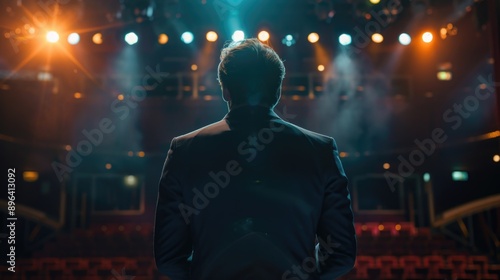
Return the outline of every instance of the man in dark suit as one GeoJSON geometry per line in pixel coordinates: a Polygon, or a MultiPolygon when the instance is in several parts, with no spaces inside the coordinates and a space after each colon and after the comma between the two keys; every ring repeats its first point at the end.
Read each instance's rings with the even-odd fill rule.
{"type": "Polygon", "coordinates": [[[232,43],[222,50],[218,73],[224,99],[228,104],[229,113],[220,121],[173,139],[161,174],[155,221],[154,251],[157,269],[172,280],[191,279],[241,280],[245,279],[268,280],[336,279],[354,267],[356,252],[356,240],[347,179],[340,161],[336,144],[333,138],[309,131],[284,121],[273,110],[281,95],[281,86],[285,71],[283,63],[273,49],[254,38],[232,43]]]}

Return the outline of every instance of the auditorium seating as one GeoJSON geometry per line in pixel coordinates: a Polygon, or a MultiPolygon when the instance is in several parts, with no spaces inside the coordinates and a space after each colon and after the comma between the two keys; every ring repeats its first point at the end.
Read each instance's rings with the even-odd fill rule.
{"type": "MultiPolygon", "coordinates": [[[[444,236],[433,233],[427,229],[418,229],[407,223],[368,223],[364,224],[356,224],[359,251],[354,269],[340,280],[375,280],[379,279],[408,280],[454,279],[471,280],[479,279],[492,280],[500,280],[500,266],[484,255],[475,255],[461,248],[444,236]]],[[[157,272],[152,254],[153,232],[152,225],[119,224],[111,225],[96,225],[88,229],[63,233],[45,245],[43,249],[34,253],[32,258],[18,261],[19,274],[1,273],[0,279],[42,279],[59,280],[74,279],[79,280],[128,279],[124,276],[134,276],[136,280],[148,279],[157,280],[169,280],[157,272]]]]}

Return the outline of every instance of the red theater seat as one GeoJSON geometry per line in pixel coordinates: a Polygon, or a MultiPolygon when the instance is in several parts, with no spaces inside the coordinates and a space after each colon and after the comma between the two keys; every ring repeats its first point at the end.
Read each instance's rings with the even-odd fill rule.
{"type": "Polygon", "coordinates": [[[445,261],[442,256],[436,255],[430,255],[426,256],[423,256],[422,259],[422,265],[429,268],[429,274],[438,274],[438,269],[445,266],[445,261]]]}
{"type": "Polygon", "coordinates": [[[355,267],[357,271],[357,276],[362,277],[367,277],[368,268],[374,268],[375,266],[375,261],[374,257],[370,256],[357,256],[356,260],[355,267]]]}
{"type": "Polygon", "coordinates": [[[384,255],[386,256],[380,256],[376,258],[376,267],[380,269],[381,275],[381,277],[387,278],[391,278],[392,277],[392,273],[391,269],[394,268],[398,268],[399,266],[397,257],[388,255],[384,255]]]}
{"type": "Polygon", "coordinates": [[[448,266],[452,268],[453,272],[453,274],[462,276],[465,273],[464,269],[466,268],[467,264],[467,256],[463,255],[452,255],[447,257],[446,262],[448,266]]]}
{"type": "MultiPolygon", "coordinates": [[[[422,267],[422,264],[421,259],[419,256],[411,255],[407,255],[405,256],[401,256],[399,259],[399,263],[400,267],[404,269],[404,275],[408,277],[415,277],[421,276],[416,273],[416,269],[422,267]]],[[[427,274],[426,272],[424,276],[427,274]]]]}
{"type": "Polygon", "coordinates": [[[471,255],[469,256],[468,257],[468,264],[474,265],[478,265],[481,269],[481,273],[486,273],[486,269],[490,261],[489,260],[487,256],[481,255],[471,255]]]}

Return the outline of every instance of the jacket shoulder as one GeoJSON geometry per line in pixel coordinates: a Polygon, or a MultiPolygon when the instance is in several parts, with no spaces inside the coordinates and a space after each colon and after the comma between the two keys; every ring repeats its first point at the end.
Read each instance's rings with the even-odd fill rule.
{"type": "Polygon", "coordinates": [[[173,142],[175,142],[176,147],[182,146],[184,143],[188,142],[198,136],[207,135],[214,135],[229,130],[229,127],[225,120],[220,120],[220,121],[210,124],[195,130],[182,135],[177,136],[173,140],[173,142]]]}
{"type": "Polygon", "coordinates": [[[335,142],[334,138],[320,133],[309,130],[294,124],[287,122],[287,125],[293,130],[305,136],[310,141],[317,144],[324,145],[332,145],[332,142],[335,142]]]}

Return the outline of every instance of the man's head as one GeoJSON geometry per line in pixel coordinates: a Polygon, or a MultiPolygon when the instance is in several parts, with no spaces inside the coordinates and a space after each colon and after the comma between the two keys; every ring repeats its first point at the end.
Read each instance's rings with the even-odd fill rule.
{"type": "Polygon", "coordinates": [[[221,61],[218,67],[218,79],[223,90],[224,99],[233,105],[266,105],[274,108],[280,97],[282,81],[285,74],[285,68],[283,62],[277,54],[272,48],[253,38],[231,43],[222,50],[220,57],[221,61]]]}

